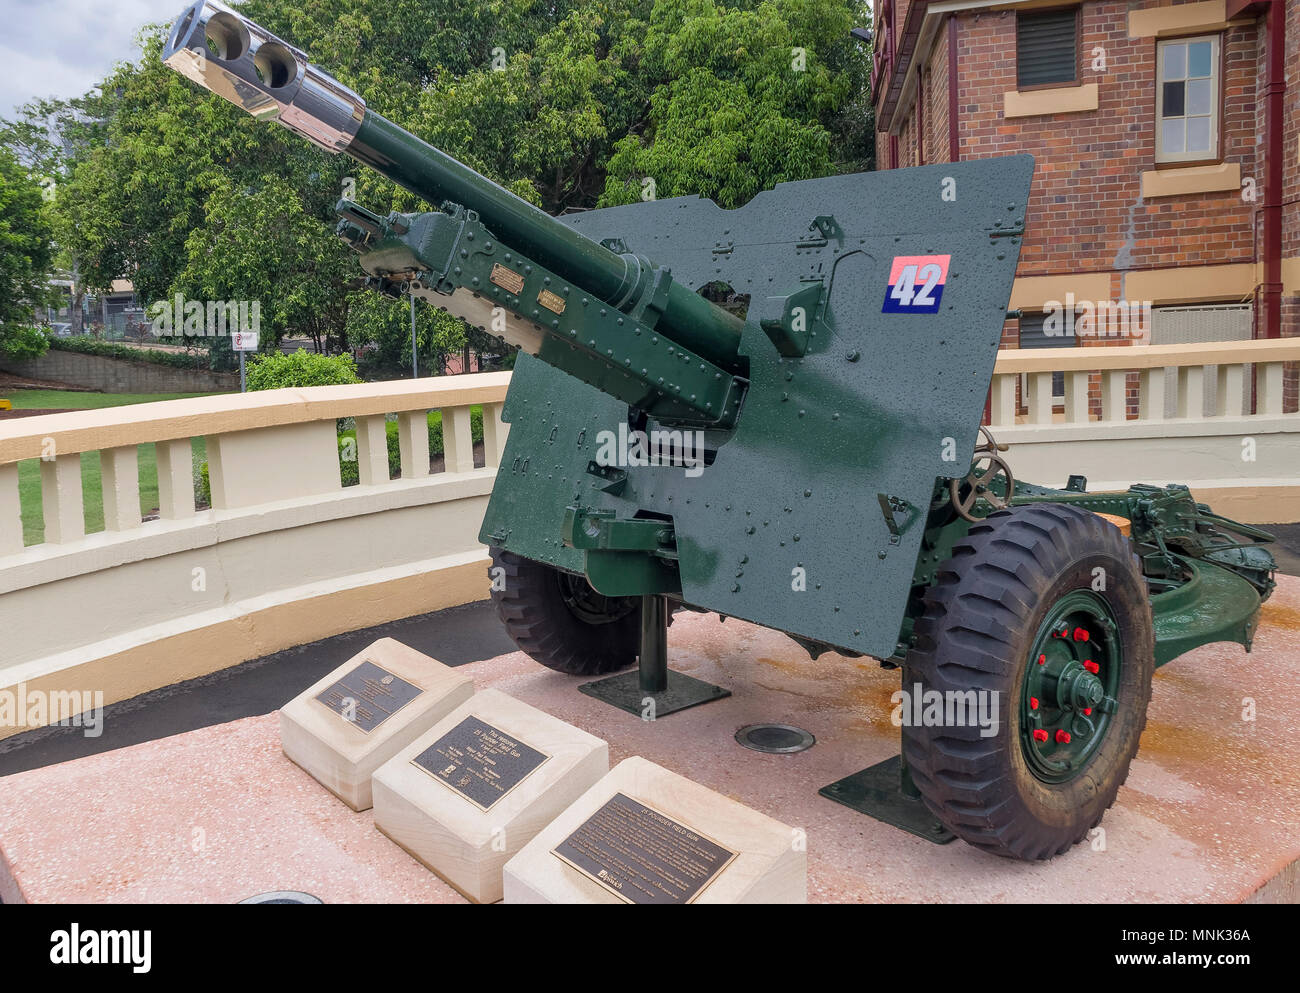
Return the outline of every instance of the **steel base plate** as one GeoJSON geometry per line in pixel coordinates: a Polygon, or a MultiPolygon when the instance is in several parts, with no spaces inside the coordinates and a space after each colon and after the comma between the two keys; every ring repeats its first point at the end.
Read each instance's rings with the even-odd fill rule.
{"type": "Polygon", "coordinates": [[[904,794],[901,789],[900,756],[895,756],[820,789],[818,794],[937,844],[947,844],[957,837],[932,815],[921,800],[904,794]]]}
{"type": "Polygon", "coordinates": [[[663,692],[655,694],[641,690],[638,670],[633,670],[581,685],[577,688],[585,694],[640,717],[650,713],[647,698],[654,700],[654,719],[701,704],[731,696],[729,690],[672,670],[668,670],[668,688],[663,692]]]}

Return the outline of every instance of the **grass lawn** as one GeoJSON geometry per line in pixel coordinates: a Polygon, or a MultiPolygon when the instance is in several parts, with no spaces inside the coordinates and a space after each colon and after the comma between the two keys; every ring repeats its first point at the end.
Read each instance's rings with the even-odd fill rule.
{"type": "Polygon", "coordinates": [[[90,392],[52,390],[24,390],[9,390],[7,398],[12,402],[14,409],[94,409],[157,401],[207,395],[211,394],[111,394],[90,392]]]}
{"type": "MultiPolygon", "coordinates": [[[[11,390],[9,396],[16,409],[91,409],[165,400],[206,394],[110,394],[47,390],[11,390]]],[[[40,460],[33,459],[19,462],[19,487],[25,545],[41,543],[44,538],[44,525],[41,499],[40,460]]],[[[81,454],[82,480],[86,527],[88,533],[104,530],[100,455],[97,451],[81,454]]],[[[155,446],[149,443],[138,446],[140,504],[142,516],[158,507],[158,491],[155,446]]],[[[206,458],[204,438],[195,438],[192,443],[196,458],[201,461],[206,458]]]]}

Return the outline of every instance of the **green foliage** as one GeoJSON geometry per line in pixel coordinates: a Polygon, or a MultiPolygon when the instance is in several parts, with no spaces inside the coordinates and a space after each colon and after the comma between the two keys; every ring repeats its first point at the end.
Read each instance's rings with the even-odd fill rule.
{"type": "MultiPolygon", "coordinates": [[[[375,347],[363,360],[365,375],[393,378],[411,374],[411,328],[409,299],[395,300],[378,293],[363,290],[354,292],[348,299],[347,335],[351,341],[369,343],[375,347]]],[[[449,353],[458,353],[465,347],[468,330],[464,322],[417,300],[416,311],[416,335],[421,375],[430,375],[432,371],[441,369],[443,360],[449,353]]]]}
{"type": "MultiPolygon", "coordinates": [[[[401,0],[245,0],[242,11],[311,54],[314,61],[362,94],[369,105],[530,201],[553,213],[637,201],[652,179],[657,197],[702,194],[732,208],[779,182],[871,167],[874,147],[867,86],[871,56],[847,32],[871,20],[864,0],[401,0]]],[[[270,351],[286,336],[310,338],[318,352],[345,352],[371,345],[368,371],[387,376],[409,369],[409,305],[362,292],[357,261],[332,236],[333,206],[350,178],[358,201],[377,211],[429,209],[413,195],[343,156],[332,156],[279,128],[254,119],[162,65],[159,56],[165,27],[142,30],[140,61],[120,64],[93,93],[73,101],[37,101],[0,126],[0,142],[38,175],[58,180],[49,214],[61,264],[92,290],[129,275],[145,305],[181,292],[191,299],[261,301],[264,346],[270,351]]],[[[466,345],[493,350],[482,334],[422,304],[416,310],[421,371],[466,345]]],[[[231,362],[227,340],[205,340],[217,368],[231,362]]]]}
{"type": "Polygon", "coordinates": [[[48,298],[47,280],[53,261],[52,230],[46,213],[42,190],[36,178],[6,149],[0,146],[0,349],[9,354],[27,353],[39,344],[32,336],[36,305],[48,298]]]}
{"type": "Polygon", "coordinates": [[[26,360],[38,358],[46,352],[50,344],[50,340],[42,330],[33,326],[13,325],[0,330],[0,355],[16,360],[26,360]]]}
{"type": "Polygon", "coordinates": [[[707,0],[657,0],[649,12],[641,55],[651,93],[646,125],[619,140],[610,159],[601,205],[632,203],[647,196],[647,180],[652,181],[654,198],[700,194],[732,209],[777,183],[822,176],[865,166],[870,156],[870,136],[845,127],[838,114],[865,86],[868,61],[849,40],[850,28],[867,22],[866,11],[856,4],[830,4],[816,0],[783,0],[726,6],[707,0]]]}
{"type": "MultiPolygon", "coordinates": [[[[338,434],[339,459],[341,483],[345,487],[359,484],[359,462],[356,456],[354,431],[338,434]]],[[[390,454],[390,479],[392,475],[391,452],[390,454]]]]}
{"type": "Polygon", "coordinates": [[[48,338],[49,347],[55,350],[75,352],[128,361],[148,363],[182,369],[201,369],[209,367],[205,355],[196,353],[167,351],[130,347],[85,336],[67,338],[48,338]]]}
{"type": "Polygon", "coordinates": [[[205,460],[196,465],[194,485],[195,501],[197,509],[204,509],[211,506],[211,489],[209,469],[209,463],[205,460]]]}
{"type": "Polygon", "coordinates": [[[329,356],[311,353],[301,349],[290,354],[275,353],[256,356],[247,370],[247,391],[361,383],[351,356],[329,356]]]}
{"type": "MultiPolygon", "coordinates": [[[[339,432],[338,438],[341,480],[344,486],[356,485],[359,481],[359,467],[356,455],[355,429],[350,428],[339,432]]],[[[401,473],[399,426],[394,419],[385,423],[389,478],[398,478],[401,473]]],[[[442,457],[445,451],[442,429],[442,411],[431,411],[427,417],[430,458],[442,457]]],[[[473,406],[471,410],[471,436],[475,445],[483,443],[483,415],[481,406],[473,406]]]]}
{"type": "Polygon", "coordinates": [[[299,191],[278,177],[268,177],[256,188],[237,187],[227,175],[215,178],[205,203],[203,223],[193,229],[185,241],[186,267],[176,278],[176,284],[192,299],[248,302],[259,304],[262,326],[272,329],[263,339],[267,348],[276,346],[286,330],[307,335],[317,342],[334,337],[342,349],[348,345],[343,330],[346,323],[349,299],[343,289],[357,267],[349,249],[333,235],[332,228],[307,212],[299,191]]]}

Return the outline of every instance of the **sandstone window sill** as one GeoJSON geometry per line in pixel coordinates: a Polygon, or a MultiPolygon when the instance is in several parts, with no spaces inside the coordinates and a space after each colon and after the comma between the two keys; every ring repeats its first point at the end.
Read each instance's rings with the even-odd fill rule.
{"type": "Polygon", "coordinates": [[[1143,172],[1141,178],[1141,190],[1143,199],[1239,190],[1241,186],[1241,172],[1239,163],[1222,163],[1217,165],[1162,169],[1143,172]]]}
{"type": "Polygon", "coordinates": [[[1011,91],[1004,93],[1004,117],[1008,119],[1023,117],[1096,111],[1099,105],[1099,90],[1097,82],[1080,85],[1021,91],[1011,91]]]}

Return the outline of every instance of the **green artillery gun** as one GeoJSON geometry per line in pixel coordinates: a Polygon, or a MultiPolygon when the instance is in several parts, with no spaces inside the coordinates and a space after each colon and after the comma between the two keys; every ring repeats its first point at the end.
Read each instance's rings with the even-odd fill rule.
{"type": "Polygon", "coordinates": [[[727,692],[667,669],[666,630],[675,610],[712,611],[786,632],[815,659],[826,650],[901,667],[906,690],[949,702],[938,720],[904,720],[902,756],[823,788],[821,793],[939,842],[955,835],[993,854],[1045,859],[1082,840],[1114,800],[1140,742],[1155,667],[1209,641],[1250,643],[1275,570],[1266,533],[1216,516],[1184,487],[1135,485],[1125,492],[1089,493],[1081,476],[1062,490],[1016,482],[1002,450],[980,423],[1023,236],[1033,159],[1021,156],[781,184],[733,212],[696,197],[655,201],[552,218],[367,108],[360,97],[309,63],[307,56],[218,3],[201,2],[182,13],[163,53],[167,64],[259,117],[275,120],[330,152],[345,152],[436,206],[435,212],[379,216],[346,199],[338,203],[338,233],[356,248],[371,286],[394,295],[413,294],[521,346],[503,416],[512,426],[480,537],[492,549],[493,597],[515,643],[540,663],[566,673],[607,676],[580,689],[635,713],[660,717],[727,692]],[[1000,719],[988,727],[952,718],[953,704],[990,698],[1000,719]]]}

